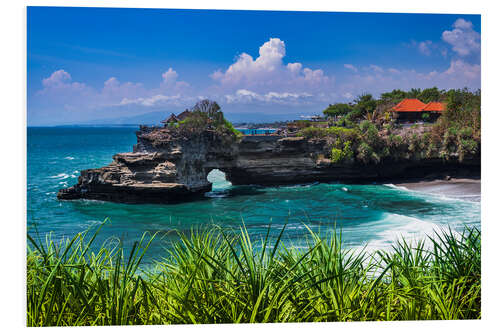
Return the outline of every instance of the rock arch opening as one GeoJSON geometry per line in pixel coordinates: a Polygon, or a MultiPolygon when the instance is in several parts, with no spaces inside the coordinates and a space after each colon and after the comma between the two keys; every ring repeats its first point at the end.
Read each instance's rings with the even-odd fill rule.
{"type": "Polygon", "coordinates": [[[211,183],[212,183],[212,191],[223,190],[225,190],[232,186],[231,182],[227,180],[226,175],[222,170],[218,169],[212,169],[207,175],[207,181],[211,183]]]}

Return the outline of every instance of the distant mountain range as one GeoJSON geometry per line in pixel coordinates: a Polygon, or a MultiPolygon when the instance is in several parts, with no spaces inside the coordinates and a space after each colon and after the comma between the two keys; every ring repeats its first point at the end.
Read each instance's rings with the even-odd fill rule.
{"type": "MultiPolygon", "coordinates": [[[[164,111],[156,111],[133,116],[97,119],[69,125],[83,126],[87,125],[90,126],[115,126],[138,125],[142,124],[147,125],[158,125],[163,120],[169,117],[171,113],[178,113],[180,112],[164,111]]],[[[274,114],[267,113],[241,113],[225,113],[225,117],[230,121],[234,123],[241,123],[245,122],[258,123],[266,123],[278,121],[285,121],[297,119],[302,119],[304,115],[300,113],[274,114]]]]}
{"type": "Polygon", "coordinates": [[[141,124],[148,125],[160,124],[161,120],[163,120],[169,116],[173,112],[165,111],[156,111],[133,116],[110,118],[97,119],[80,123],[74,125],[133,125],[137,125],[141,124]]]}

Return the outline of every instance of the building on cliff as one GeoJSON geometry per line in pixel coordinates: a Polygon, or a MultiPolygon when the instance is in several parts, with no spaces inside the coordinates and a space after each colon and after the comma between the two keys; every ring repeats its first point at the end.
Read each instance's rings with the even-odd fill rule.
{"type": "Polygon", "coordinates": [[[187,108],[186,110],[181,113],[178,115],[177,116],[173,113],[166,119],[161,121],[161,123],[163,123],[166,128],[168,125],[177,123],[186,119],[191,113],[187,108]]]}
{"type": "Polygon", "coordinates": [[[179,121],[177,117],[176,117],[174,113],[172,113],[169,118],[166,119],[161,121],[161,123],[163,123],[165,127],[169,125],[170,124],[177,123],[179,121]]]}
{"type": "Polygon", "coordinates": [[[426,118],[430,121],[435,121],[441,114],[445,109],[445,104],[440,102],[430,102],[426,104],[417,99],[404,99],[390,110],[398,121],[414,121],[421,120],[426,118]]]}

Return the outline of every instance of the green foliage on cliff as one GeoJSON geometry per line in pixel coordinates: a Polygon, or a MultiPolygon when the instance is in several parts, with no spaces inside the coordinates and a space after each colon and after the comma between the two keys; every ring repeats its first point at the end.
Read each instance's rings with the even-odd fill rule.
{"type": "Polygon", "coordinates": [[[342,142],[340,138],[338,138],[335,143],[331,151],[331,161],[334,163],[338,163],[342,162],[351,161],[353,157],[354,154],[351,147],[352,143],[352,141],[346,141],[342,142]]]}
{"type": "Polygon", "coordinates": [[[431,88],[423,89],[412,89],[409,91],[404,91],[399,89],[395,89],[390,92],[382,93],[378,102],[379,104],[384,103],[392,103],[396,104],[400,102],[406,98],[416,98],[424,103],[428,103],[432,101],[443,101],[446,97],[447,92],[444,90],[439,90],[436,86],[431,88]]]}
{"type": "Polygon", "coordinates": [[[352,111],[352,106],[348,104],[342,103],[338,103],[334,104],[330,104],[323,112],[324,115],[328,117],[338,116],[342,116],[347,114],[352,111]]]}
{"type": "Polygon", "coordinates": [[[328,115],[342,115],[334,127],[326,128],[304,127],[296,135],[310,139],[315,138],[328,140],[332,163],[350,163],[356,161],[363,163],[383,163],[383,159],[402,160],[416,160],[424,158],[441,158],[445,159],[458,158],[460,162],[469,157],[477,157],[480,152],[480,125],[481,91],[472,92],[467,89],[461,89],[445,91],[434,88],[425,89],[413,89],[409,91],[395,90],[384,94],[376,101],[370,94],[361,95],[351,104],[332,104],[323,112],[328,115]],[[385,110],[404,98],[418,98],[425,102],[441,100],[448,107],[434,124],[415,125],[403,128],[391,121],[385,110]],[[343,152],[343,144],[348,141],[354,158],[345,158],[343,152]]]}
{"type": "Polygon", "coordinates": [[[192,108],[188,117],[182,121],[180,121],[176,130],[185,135],[196,135],[208,130],[214,131],[218,135],[222,137],[237,140],[242,136],[242,133],[236,130],[230,122],[224,118],[224,115],[219,106],[215,101],[203,100],[196,103],[196,105],[192,108]]]}
{"type": "Polygon", "coordinates": [[[45,244],[29,238],[27,258],[27,326],[141,325],[147,324],[240,323],[339,321],[426,320],[481,319],[481,235],[478,229],[467,230],[459,235],[451,231],[432,235],[424,241],[409,244],[403,239],[396,243],[392,251],[378,251],[374,253],[346,249],[339,235],[335,233],[323,238],[311,231],[307,248],[286,248],[281,240],[285,227],[276,241],[253,239],[243,226],[240,233],[230,233],[217,229],[179,233],[180,239],[153,270],[141,271],[141,262],[153,238],[143,237],[141,241],[135,243],[130,253],[125,255],[120,243],[108,243],[94,252],[90,250],[96,235],[78,234],[71,239],[57,244],[49,239],[45,244]]]}
{"type": "Polygon", "coordinates": [[[330,136],[339,137],[343,139],[352,139],[356,138],[358,134],[356,130],[348,128],[340,127],[319,128],[317,127],[306,127],[298,132],[296,136],[300,136],[308,138],[322,138],[330,136]]]}

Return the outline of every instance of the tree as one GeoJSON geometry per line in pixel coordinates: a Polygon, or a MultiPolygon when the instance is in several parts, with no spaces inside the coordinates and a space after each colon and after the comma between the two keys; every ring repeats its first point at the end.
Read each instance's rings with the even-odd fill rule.
{"type": "Polygon", "coordinates": [[[362,94],[357,97],[354,101],[356,104],[353,109],[356,109],[360,110],[361,115],[364,115],[369,112],[373,112],[375,109],[377,105],[377,101],[375,100],[371,94],[362,94]]]}
{"type": "Polygon", "coordinates": [[[441,100],[441,93],[436,86],[432,88],[427,88],[421,91],[422,92],[418,95],[418,99],[425,103],[428,103],[432,101],[437,101],[441,100]]]}
{"type": "Polygon", "coordinates": [[[205,99],[196,103],[194,107],[192,108],[192,112],[202,112],[207,114],[209,118],[213,119],[217,117],[222,112],[219,112],[221,108],[220,107],[217,102],[206,99],[205,99]]]}
{"type": "Polygon", "coordinates": [[[407,97],[407,93],[406,92],[399,89],[394,89],[393,91],[381,94],[379,102],[381,104],[387,104],[392,103],[396,104],[403,100],[403,99],[407,97]]]}
{"type": "Polygon", "coordinates": [[[418,98],[418,97],[421,93],[421,89],[417,89],[413,88],[407,93],[407,98],[418,98]]]}
{"type": "Polygon", "coordinates": [[[341,103],[338,103],[334,104],[330,104],[323,112],[324,115],[328,117],[342,116],[348,114],[351,110],[352,112],[352,108],[349,104],[341,103]]]}

